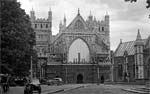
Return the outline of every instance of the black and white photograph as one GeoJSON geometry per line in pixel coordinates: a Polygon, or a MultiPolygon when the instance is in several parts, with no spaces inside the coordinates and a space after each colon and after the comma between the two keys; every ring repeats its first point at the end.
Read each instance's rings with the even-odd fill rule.
{"type": "Polygon", "coordinates": [[[0,0],[0,94],[150,94],[150,0],[0,0]]]}

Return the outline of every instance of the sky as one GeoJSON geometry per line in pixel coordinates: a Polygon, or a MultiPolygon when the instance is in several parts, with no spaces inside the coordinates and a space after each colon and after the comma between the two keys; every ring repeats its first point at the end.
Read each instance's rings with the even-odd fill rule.
{"type": "Polygon", "coordinates": [[[24,9],[27,14],[29,14],[32,8],[35,12],[36,18],[47,18],[48,16],[48,12],[50,9],[51,7],[52,13],[52,34],[55,35],[58,33],[59,29],[59,22],[63,20],[64,16],[65,15],[67,19],[67,25],[74,19],[77,14],[78,8],[80,9],[80,13],[82,17],[83,17],[85,21],[90,14],[90,10],[91,12],[91,14],[96,17],[97,20],[103,20],[104,17],[107,11],[110,17],[110,34],[111,50],[115,50],[119,44],[120,43],[120,39],[122,39],[123,42],[135,40],[137,35],[138,29],[140,29],[140,32],[143,39],[147,38],[150,33],[150,19],[148,19],[148,15],[150,14],[150,9],[146,9],[146,0],[137,0],[137,2],[135,3],[124,2],[124,0],[19,0],[17,1],[21,3],[21,8],[24,9]]]}

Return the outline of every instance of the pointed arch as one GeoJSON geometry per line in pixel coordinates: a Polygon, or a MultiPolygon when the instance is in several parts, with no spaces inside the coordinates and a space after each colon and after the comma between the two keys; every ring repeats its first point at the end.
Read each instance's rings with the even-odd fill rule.
{"type": "Polygon", "coordinates": [[[90,60],[90,50],[88,45],[83,39],[79,38],[78,38],[74,40],[73,41],[70,46],[69,48],[68,55],[68,62],[89,62],[90,60]]]}

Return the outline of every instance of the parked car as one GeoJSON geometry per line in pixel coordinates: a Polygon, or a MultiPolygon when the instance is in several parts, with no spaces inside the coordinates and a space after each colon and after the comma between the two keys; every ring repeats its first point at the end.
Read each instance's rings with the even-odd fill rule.
{"type": "Polygon", "coordinates": [[[48,86],[49,85],[62,85],[63,83],[62,78],[54,78],[47,81],[48,86]]]}
{"type": "Polygon", "coordinates": [[[24,94],[33,94],[35,92],[39,92],[37,93],[41,94],[41,90],[40,81],[37,79],[35,79],[30,82],[31,83],[26,84],[24,91],[24,94]]]}
{"type": "Polygon", "coordinates": [[[14,82],[17,86],[24,86],[26,82],[23,78],[16,78],[15,77],[14,82]]]}

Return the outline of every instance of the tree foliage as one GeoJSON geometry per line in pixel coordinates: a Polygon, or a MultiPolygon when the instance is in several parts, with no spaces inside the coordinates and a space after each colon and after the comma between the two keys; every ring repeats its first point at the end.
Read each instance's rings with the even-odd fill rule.
{"type": "MultiPolygon", "coordinates": [[[[150,8],[150,0],[146,0],[147,6],[146,4],[146,8],[150,8]]],[[[137,2],[137,0],[125,0],[126,2],[130,1],[132,3],[133,2],[137,2]]],[[[149,17],[150,19],[150,14],[149,17]]]]}
{"type": "Polygon", "coordinates": [[[31,58],[30,60],[31,55],[35,57],[36,57],[36,53],[33,48],[33,47],[35,44],[35,34],[31,26],[31,23],[29,17],[25,12],[24,10],[20,8],[20,3],[17,2],[17,0],[2,0],[1,3],[1,31],[2,29],[1,38],[1,51],[2,57],[1,55],[2,66],[2,70],[1,70],[3,73],[8,72],[13,73],[18,76],[21,76],[29,74],[30,62],[31,58]],[[8,70],[9,71],[6,71],[4,70],[8,70]]]}

